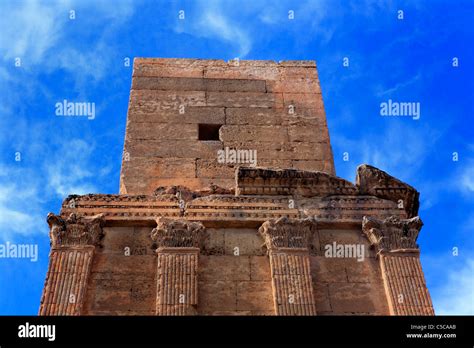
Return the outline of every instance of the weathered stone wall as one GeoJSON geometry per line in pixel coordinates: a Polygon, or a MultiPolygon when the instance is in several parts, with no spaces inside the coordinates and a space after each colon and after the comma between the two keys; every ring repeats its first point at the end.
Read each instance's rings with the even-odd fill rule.
{"type": "Polygon", "coordinates": [[[120,194],[149,194],[159,186],[182,185],[192,189],[207,188],[210,183],[229,188],[235,185],[235,167],[239,164],[222,164],[217,161],[217,151],[226,148],[238,150],[255,150],[257,155],[257,166],[324,171],[334,175],[334,166],[320,87],[315,63],[311,61],[289,61],[278,64],[272,61],[254,61],[226,62],[219,60],[171,59],[150,59],[136,58],[134,64],[121,175],[120,194]],[[199,141],[199,124],[221,124],[218,141],[199,141]]]}
{"type": "Polygon", "coordinates": [[[200,257],[199,288],[199,298],[198,313],[205,315],[274,315],[269,259],[262,247],[263,242],[256,229],[232,228],[225,228],[221,229],[209,228],[207,232],[208,237],[204,244],[203,253],[200,257]]]}
{"type": "MultiPolygon", "coordinates": [[[[194,314],[205,315],[275,315],[271,277],[270,261],[262,238],[254,228],[208,228],[198,261],[198,299],[194,314]]],[[[380,268],[368,241],[358,228],[344,230],[326,229],[317,230],[313,235],[310,248],[310,270],[314,292],[314,301],[317,315],[343,315],[354,314],[389,315],[387,301],[384,291],[380,268]],[[334,243],[342,244],[363,244],[366,256],[360,262],[355,258],[329,258],[325,256],[325,245],[334,243]]],[[[102,247],[97,248],[93,260],[83,307],[83,315],[155,315],[157,292],[157,257],[150,238],[152,227],[105,227],[102,247]],[[130,251],[129,257],[124,253],[130,251]]]]}
{"type": "Polygon", "coordinates": [[[434,312],[419,260],[419,249],[415,242],[423,223],[418,216],[419,194],[413,187],[370,165],[359,165],[355,183],[336,177],[316,66],[312,61],[255,61],[225,62],[218,60],[172,59],[139,59],[135,59],[127,122],[119,194],[71,195],[64,200],[60,214],[48,213],[51,245],[50,262],[39,311],[41,315],[340,315],[430,315],[434,312]],[[244,162],[218,163],[218,150],[256,150],[256,168],[244,162]],[[363,247],[364,255],[326,255],[327,245],[363,247]]]}
{"type": "Polygon", "coordinates": [[[317,315],[388,315],[389,311],[383,285],[381,271],[375,253],[370,249],[370,245],[366,238],[361,233],[360,229],[320,229],[313,236],[314,253],[310,256],[313,287],[315,292],[317,315]],[[352,258],[325,257],[325,246],[335,242],[339,245],[363,245],[364,255],[363,261],[358,261],[356,257],[352,258]]]}
{"type": "Polygon", "coordinates": [[[97,248],[93,261],[84,306],[84,315],[155,315],[156,283],[156,256],[151,246],[150,232],[152,227],[106,227],[104,230],[105,236],[102,242],[102,247],[97,248]],[[126,250],[130,250],[130,257],[125,254],[126,250]]]}

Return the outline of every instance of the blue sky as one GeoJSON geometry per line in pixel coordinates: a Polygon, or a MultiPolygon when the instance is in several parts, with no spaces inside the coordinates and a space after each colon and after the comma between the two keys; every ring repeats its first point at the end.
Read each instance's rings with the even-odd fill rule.
{"type": "Polygon", "coordinates": [[[38,244],[39,260],[0,258],[0,314],[36,314],[47,268],[49,244],[46,216],[49,211],[58,213],[63,199],[70,193],[117,193],[132,68],[123,64],[126,57],[174,57],[228,59],[317,60],[318,69],[338,176],[354,181],[357,164],[367,163],[380,168],[417,188],[421,193],[420,217],[425,222],[418,241],[422,252],[422,263],[437,314],[474,314],[474,131],[473,122],[474,106],[474,25],[474,1],[339,1],[335,0],[319,1],[132,1],[13,1],[3,0],[0,5],[0,172],[0,243],[38,244]],[[55,103],[64,99],[96,103],[96,119],[55,116],[55,103]],[[420,103],[420,119],[380,116],[380,103],[389,100],[420,103]],[[349,58],[349,67],[343,67],[343,57],[349,58]],[[185,20],[178,19],[180,9],[184,11],[185,20]],[[458,57],[459,66],[453,67],[453,57],[458,57]],[[344,152],[349,153],[349,161],[342,160],[344,152]],[[70,10],[75,10],[75,19],[70,19],[70,10]],[[403,10],[403,19],[398,19],[398,10],[403,10]],[[294,19],[288,19],[289,11],[294,11],[294,19]],[[453,161],[453,152],[458,153],[458,161],[453,161]]]}

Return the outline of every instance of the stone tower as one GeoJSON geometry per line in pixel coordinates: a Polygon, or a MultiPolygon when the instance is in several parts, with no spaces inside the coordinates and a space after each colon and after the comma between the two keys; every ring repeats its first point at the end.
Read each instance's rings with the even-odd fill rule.
{"type": "Polygon", "coordinates": [[[368,315],[433,315],[433,309],[420,264],[416,239],[423,224],[418,216],[418,192],[410,186],[371,166],[363,165],[358,168],[355,184],[335,176],[334,164],[316,66],[313,61],[237,61],[135,58],[120,181],[120,193],[116,195],[92,194],[66,197],[59,215],[48,214],[51,243],[50,262],[40,307],[40,315],[323,315],[347,314],[368,315]]]}

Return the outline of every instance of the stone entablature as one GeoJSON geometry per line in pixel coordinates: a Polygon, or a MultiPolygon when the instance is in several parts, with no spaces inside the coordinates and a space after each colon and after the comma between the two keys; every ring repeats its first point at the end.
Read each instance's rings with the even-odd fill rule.
{"type": "MultiPolygon", "coordinates": [[[[209,190],[192,191],[182,187],[163,188],[155,191],[155,195],[99,195],[70,196],[63,202],[61,216],[66,216],[74,212],[87,217],[102,213],[107,220],[146,221],[153,223],[157,217],[176,218],[184,217],[188,220],[209,223],[221,221],[231,221],[237,225],[257,225],[269,219],[276,219],[281,217],[298,218],[312,217],[319,221],[361,224],[363,216],[372,216],[380,218],[395,216],[402,218],[408,218],[407,208],[412,213],[416,213],[413,206],[399,202],[401,189],[415,197],[418,192],[397,180],[399,188],[392,197],[388,195],[393,185],[390,180],[386,179],[387,185],[382,197],[365,194],[366,190],[345,180],[325,173],[290,170],[277,170],[256,168],[239,168],[236,174],[236,194],[230,194],[226,191],[212,186],[209,190]],[[271,184],[277,191],[259,193],[265,180],[277,180],[271,184]],[[280,192],[289,192],[285,196],[280,192]]],[[[360,166],[358,172],[358,179],[362,178],[362,174],[367,166],[360,166]]],[[[373,191],[374,195],[385,187],[379,184],[379,191],[373,191]]],[[[371,174],[377,170],[371,166],[371,174]]],[[[389,175],[381,171],[383,177],[389,175]]]]}

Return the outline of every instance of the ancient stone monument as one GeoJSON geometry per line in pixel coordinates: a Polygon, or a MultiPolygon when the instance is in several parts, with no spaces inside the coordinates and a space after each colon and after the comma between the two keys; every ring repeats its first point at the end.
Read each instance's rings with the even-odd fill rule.
{"type": "Polygon", "coordinates": [[[434,315],[433,309],[420,264],[416,240],[423,223],[418,216],[419,194],[414,188],[369,165],[358,167],[355,184],[336,176],[316,65],[311,61],[235,61],[180,59],[135,59],[122,164],[119,195],[71,195],[64,200],[60,215],[48,214],[51,243],[50,261],[39,311],[40,315],[327,315],[347,314],[368,315],[434,315]]]}

